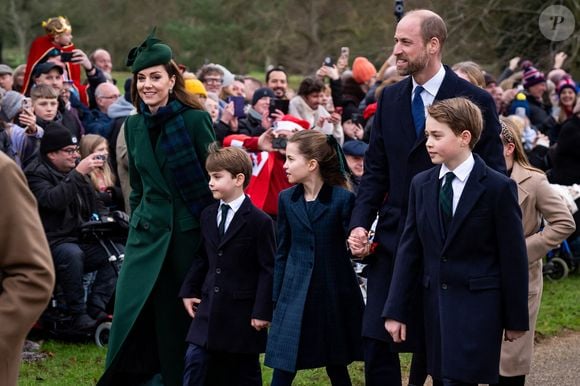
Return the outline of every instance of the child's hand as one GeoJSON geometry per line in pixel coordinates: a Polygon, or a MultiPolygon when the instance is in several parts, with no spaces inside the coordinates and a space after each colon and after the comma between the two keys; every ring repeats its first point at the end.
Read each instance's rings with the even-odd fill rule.
{"type": "Polygon", "coordinates": [[[510,342],[512,342],[518,339],[523,336],[526,332],[526,331],[509,330],[505,330],[504,340],[510,342]]]}
{"type": "Polygon", "coordinates": [[[385,322],[385,328],[392,338],[395,343],[400,343],[406,340],[406,324],[388,318],[385,322]]]}
{"type": "Polygon", "coordinates": [[[258,319],[251,319],[251,325],[256,331],[260,331],[269,327],[271,322],[258,319]]]}
{"type": "Polygon", "coordinates": [[[368,255],[369,251],[368,236],[368,231],[361,227],[357,227],[352,230],[347,240],[353,256],[357,257],[362,258],[368,255]]]}
{"type": "Polygon", "coordinates": [[[197,311],[197,307],[200,303],[202,299],[196,298],[183,298],[182,300],[186,310],[191,317],[194,318],[197,311]]]}

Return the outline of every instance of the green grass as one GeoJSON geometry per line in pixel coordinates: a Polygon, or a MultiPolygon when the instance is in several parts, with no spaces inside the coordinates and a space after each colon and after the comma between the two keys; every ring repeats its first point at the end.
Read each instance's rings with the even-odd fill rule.
{"type": "MultiPolygon", "coordinates": [[[[85,344],[75,344],[52,341],[46,341],[41,349],[49,354],[49,358],[40,363],[26,364],[22,365],[19,385],[45,385],[50,386],[73,385],[78,386],[95,384],[103,369],[106,351],[91,343],[85,344]]],[[[580,275],[576,274],[557,282],[545,281],[544,292],[537,325],[538,337],[543,338],[553,336],[568,330],[580,331],[580,275]]],[[[295,386],[307,386],[329,385],[324,369],[300,371],[294,383],[295,386]]],[[[354,386],[364,386],[363,367],[362,363],[353,363],[349,369],[354,386]]],[[[408,372],[410,355],[406,354],[401,356],[404,375],[408,372]]],[[[271,380],[271,369],[263,367],[264,386],[271,380]]]]}

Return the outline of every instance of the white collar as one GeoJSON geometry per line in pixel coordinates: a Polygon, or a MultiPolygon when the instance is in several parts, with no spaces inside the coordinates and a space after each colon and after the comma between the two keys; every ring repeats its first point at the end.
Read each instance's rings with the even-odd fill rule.
{"type": "MultiPolygon", "coordinates": [[[[434,97],[435,97],[444,79],[445,75],[445,67],[441,63],[440,68],[436,74],[430,79],[422,85],[425,90],[434,97]]],[[[412,77],[413,89],[413,93],[415,89],[419,84],[412,77]]]]}
{"type": "Polygon", "coordinates": [[[245,199],[245,194],[241,194],[240,196],[233,200],[228,203],[226,203],[222,200],[220,200],[220,208],[222,204],[228,204],[233,211],[234,213],[238,211],[242,204],[245,199]]]}
{"type": "Polygon", "coordinates": [[[463,162],[453,170],[451,170],[444,164],[442,164],[439,174],[439,179],[443,178],[447,172],[452,171],[455,175],[457,179],[463,182],[467,179],[471,172],[474,166],[475,161],[472,153],[470,153],[469,157],[463,162]]]}

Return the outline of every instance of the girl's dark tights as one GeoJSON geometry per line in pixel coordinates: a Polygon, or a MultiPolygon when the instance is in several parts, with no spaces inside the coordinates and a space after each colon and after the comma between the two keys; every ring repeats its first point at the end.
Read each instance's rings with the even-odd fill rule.
{"type": "MultiPolygon", "coordinates": [[[[352,386],[352,385],[348,371],[347,366],[338,365],[326,366],[326,372],[330,379],[332,386],[352,386]]],[[[296,374],[295,372],[289,372],[282,370],[278,369],[274,369],[272,379],[271,386],[291,386],[296,374]]]]}
{"type": "Polygon", "coordinates": [[[500,375],[499,378],[499,383],[495,384],[489,386],[524,386],[525,384],[525,375],[516,376],[512,377],[505,377],[500,375]]]}

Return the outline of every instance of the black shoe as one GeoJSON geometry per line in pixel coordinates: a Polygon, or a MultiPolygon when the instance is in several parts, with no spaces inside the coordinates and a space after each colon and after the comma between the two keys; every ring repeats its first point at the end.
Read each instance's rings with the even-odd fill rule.
{"type": "Polygon", "coordinates": [[[97,324],[97,321],[89,316],[89,315],[85,313],[83,314],[73,315],[72,328],[76,330],[86,330],[94,328],[97,324]]]}
{"type": "Polygon", "coordinates": [[[95,307],[88,307],[87,310],[87,314],[92,318],[98,321],[105,320],[108,316],[108,315],[103,309],[95,307]]]}

